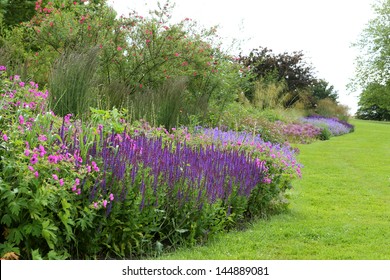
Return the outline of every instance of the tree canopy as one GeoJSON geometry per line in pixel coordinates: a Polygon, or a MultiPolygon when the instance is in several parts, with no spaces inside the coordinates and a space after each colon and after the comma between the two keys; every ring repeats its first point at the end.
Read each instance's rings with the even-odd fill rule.
{"type": "Polygon", "coordinates": [[[360,48],[361,54],[357,57],[356,64],[356,76],[353,82],[353,87],[361,87],[363,90],[359,102],[358,117],[369,119],[387,119],[390,114],[389,98],[390,94],[389,86],[390,80],[390,0],[381,0],[376,2],[373,6],[375,13],[375,17],[371,19],[363,31],[359,40],[355,45],[360,48]]]}

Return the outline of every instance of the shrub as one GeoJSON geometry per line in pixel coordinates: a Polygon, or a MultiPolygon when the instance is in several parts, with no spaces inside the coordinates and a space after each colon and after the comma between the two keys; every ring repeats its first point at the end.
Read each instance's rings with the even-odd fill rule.
{"type": "Polygon", "coordinates": [[[332,99],[327,98],[320,100],[317,102],[317,106],[315,110],[316,114],[329,118],[338,118],[339,120],[348,121],[349,115],[348,111],[349,109],[347,106],[338,104],[334,101],[332,99]]]}

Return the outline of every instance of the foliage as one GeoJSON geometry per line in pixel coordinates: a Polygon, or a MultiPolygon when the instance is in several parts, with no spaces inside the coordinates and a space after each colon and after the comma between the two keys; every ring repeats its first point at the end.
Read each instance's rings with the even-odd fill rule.
{"type": "Polygon", "coordinates": [[[390,45],[389,41],[390,27],[390,0],[382,0],[376,2],[373,6],[375,13],[375,17],[369,21],[368,25],[363,31],[360,40],[354,45],[361,50],[361,55],[357,57],[356,68],[356,76],[351,85],[354,88],[363,88],[362,92],[360,96],[357,117],[363,119],[384,120],[388,120],[390,111],[389,102],[390,64],[390,45]]]}
{"type": "MultiPolygon", "coordinates": [[[[264,78],[271,82],[285,82],[286,86],[285,95],[284,106],[289,107],[299,100],[299,91],[312,85],[315,81],[313,72],[313,68],[304,61],[303,54],[302,52],[294,52],[291,54],[286,53],[276,54],[272,53],[271,49],[259,47],[261,48],[252,50],[248,56],[240,55],[239,62],[246,67],[249,67],[254,76],[251,80],[253,82],[260,78],[264,78]]],[[[247,91],[246,94],[249,100],[253,100],[253,90],[251,91],[247,91]]]]}
{"type": "Polygon", "coordinates": [[[361,35],[360,39],[353,45],[361,50],[361,55],[357,57],[356,66],[356,76],[353,81],[352,86],[366,89],[371,84],[386,84],[390,79],[390,60],[389,62],[390,52],[389,36],[390,30],[390,0],[378,0],[373,6],[375,17],[370,20],[361,35]]]}
{"type": "Polygon", "coordinates": [[[390,120],[390,79],[385,86],[383,85],[375,83],[369,84],[366,89],[362,93],[358,102],[359,107],[357,113],[357,118],[363,119],[380,120],[390,120]]]}
{"type": "Polygon", "coordinates": [[[0,18],[3,17],[3,24],[8,28],[29,20],[32,18],[35,12],[34,8],[35,6],[35,1],[29,0],[2,0],[0,3],[0,18]]]}
{"type": "Polygon", "coordinates": [[[314,112],[315,114],[323,116],[329,118],[334,118],[334,117],[344,121],[348,121],[349,115],[349,109],[348,107],[344,105],[338,104],[334,101],[332,99],[326,98],[318,101],[316,106],[314,110],[308,110],[314,112]]]}
{"type": "Polygon", "coordinates": [[[314,82],[311,89],[313,97],[315,102],[319,102],[321,100],[325,99],[329,99],[336,103],[339,96],[333,85],[329,85],[329,83],[323,79],[319,79],[314,82]]]}

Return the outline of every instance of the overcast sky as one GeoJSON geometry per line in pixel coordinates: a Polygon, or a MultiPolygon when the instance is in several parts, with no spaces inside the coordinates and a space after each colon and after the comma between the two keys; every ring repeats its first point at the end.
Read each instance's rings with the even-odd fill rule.
{"type": "MultiPolygon", "coordinates": [[[[353,114],[357,108],[357,96],[359,92],[351,93],[345,88],[354,74],[354,61],[358,53],[356,49],[351,48],[351,44],[357,40],[369,19],[373,17],[371,6],[375,0],[175,0],[170,0],[176,4],[173,14],[173,20],[180,20],[188,17],[195,20],[205,27],[219,25],[219,34],[224,38],[228,47],[233,38],[238,39],[245,54],[252,49],[260,46],[270,48],[276,53],[284,52],[303,51],[307,62],[311,63],[316,70],[317,77],[326,80],[335,87],[339,94],[339,102],[349,106],[353,114]]],[[[141,14],[147,15],[148,10],[156,7],[157,0],[109,0],[114,3],[114,7],[119,14],[127,15],[130,10],[134,9],[141,14]]]]}

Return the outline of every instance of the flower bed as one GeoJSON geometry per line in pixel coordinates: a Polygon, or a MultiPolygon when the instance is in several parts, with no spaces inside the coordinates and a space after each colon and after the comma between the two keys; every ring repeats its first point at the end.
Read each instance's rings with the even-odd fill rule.
{"type": "Polygon", "coordinates": [[[300,166],[295,159],[296,151],[289,146],[264,142],[258,135],[251,138],[249,134],[202,129],[198,128],[192,135],[187,129],[174,130],[172,134],[161,128],[151,128],[145,123],[130,125],[125,122],[121,113],[116,110],[106,111],[93,110],[90,122],[81,122],[68,115],[61,117],[54,115],[49,109],[47,102],[48,92],[39,90],[37,84],[23,82],[16,76],[7,79],[4,66],[0,70],[0,108],[2,113],[0,120],[0,207],[1,211],[0,232],[0,256],[12,251],[24,259],[47,259],[134,258],[159,254],[165,249],[184,244],[193,244],[206,241],[214,233],[239,226],[249,219],[269,213],[276,207],[283,205],[283,194],[291,185],[291,180],[300,176],[300,166]]]}

